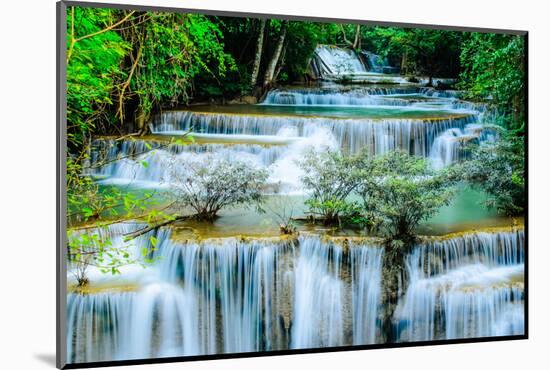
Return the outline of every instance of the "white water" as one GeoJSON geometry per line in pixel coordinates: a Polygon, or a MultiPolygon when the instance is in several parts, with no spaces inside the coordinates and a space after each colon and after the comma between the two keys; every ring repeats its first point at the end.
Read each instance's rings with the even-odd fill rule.
{"type": "Polygon", "coordinates": [[[375,154],[383,153],[388,149],[400,148],[412,154],[427,157],[434,140],[438,135],[451,128],[464,128],[466,124],[476,121],[476,116],[456,118],[429,120],[403,118],[399,119],[363,119],[353,118],[345,119],[314,117],[254,116],[223,114],[208,114],[183,111],[164,113],[152,126],[153,132],[160,134],[171,134],[187,132],[191,128],[202,133],[232,135],[280,135],[281,130],[287,131],[292,129],[297,137],[307,137],[314,133],[321,128],[329,129],[333,133],[340,148],[346,152],[353,153],[366,149],[375,154]],[[392,145],[386,149],[388,141],[387,136],[391,138],[392,145]]]}
{"type": "Polygon", "coordinates": [[[343,326],[344,316],[342,304],[344,299],[343,292],[344,288],[343,283],[340,279],[340,272],[342,260],[342,247],[327,248],[316,239],[302,239],[300,245],[300,252],[295,273],[293,322],[291,336],[291,348],[311,348],[333,346],[343,344],[343,326]]]}
{"type": "Polygon", "coordinates": [[[496,140],[496,134],[490,130],[486,130],[482,125],[476,124],[467,124],[464,129],[456,128],[452,128],[447,130],[437,137],[434,141],[431,149],[430,158],[432,165],[435,169],[440,169],[462,159],[466,156],[468,145],[474,144],[478,144],[483,141],[492,141],[496,140]]]}
{"type": "MultiPolygon", "coordinates": [[[[156,235],[159,242],[153,255],[156,260],[155,265],[138,271],[124,279],[118,275],[110,279],[95,280],[95,275],[91,275],[90,286],[99,288],[98,293],[83,294],[71,293],[67,296],[68,310],[68,359],[73,362],[233,352],[375,343],[376,323],[379,300],[380,268],[381,249],[364,245],[352,245],[348,256],[340,246],[323,243],[316,237],[301,237],[297,243],[260,241],[244,242],[231,238],[195,243],[176,242],[170,239],[171,231],[163,228],[156,235]],[[116,284],[135,284],[135,291],[120,291],[116,284]]],[[[112,225],[106,230],[113,235],[129,232],[129,228],[112,225]]],[[[140,246],[147,241],[147,237],[139,237],[136,242],[140,246]]],[[[118,237],[116,243],[123,243],[118,237]]]]}
{"type": "Polygon", "coordinates": [[[486,114],[482,107],[474,107],[470,103],[458,101],[456,93],[424,88],[393,88],[362,87],[349,89],[324,89],[274,90],[268,93],[264,104],[289,105],[346,106],[378,104],[370,107],[398,110],[404,109],[398,105],[413,105],[414,109],[427,111],[440,110],[471,114],[464,117],[431,119],[393,118],[343,118],[296,116],[281,116],[169,111],[156,116],[150,124],[153,133],[161,135],[182,135],[192,130],[192,135],[200,142],[181,145],[162,146],[157,141],[127,140],[120,142],[105,139],[96,141],[91,160],[97,167],[90,172],[101,179],[103,183],[149,187],[170,187],[174,181],[185,177],[185,163],[203,161],[207,158],[230,158],[248,163],[253,166],[267,169],[270,174],[268,190],[286,194],[303,194],[300,182],[301,171],[297,163],[308,150],[340,150],[344,153],[357,153],[363,149],[373,155],[380,155],[398,148],[414,155],[430,158],[433,167],[439,169],[464,158],[467,153],[464,149],[466,142],[478,142],[495,139],[485,129],[472,123],[479,121],[481,116],[486,114]],[[426,100],[417,99],[415,95],[430,97],[426,100]],[[152,147],[157,149],[149,153],[147,147],[152,147]],[[98,165],[103,161],[108,163],[103,166],[98,165]]]}
{"type": "Polygon", "coordinates": [[[213,134],[201,134],[202,139],[210,135],[217,138],[248,137],[255,133],[257,138],[266,137],[266,142],[275,135],[286,145],[254,144],[193,144],[186,146],[158,149],[148,152],[143,141],[131,141],[113,145],[108,142],[103,145],[107,148],[104,155],[96,154],[93,159],[98,163],[105,159],[108,164],[91,172],[109,184],[130,184],[149,187],[169,187],[171,182],[184,177],[185,163],[204,160],[208,157],[219,158],[231,158],[245,162],[256,167],[267,168],[270,174],[269,182],[277,186],[282,193],[302,193],[302,187],[299,180],[301,171],[297,163],[308,150],[342,150],[346,153],[355,153],[365,149],[373,155],[380,155],[395,149],[401,149],[415,155],[431,158],[436,169],[460,159],[457,140],[448,136],[448,132],[461,132],[473,118],[468,118],[428,121],[406,119],[396,120],[377,120],[309,118],[300,118],[236,117],[229,115],[204,115],[182,112],[174,117],[170,125],[172,129],[180,128],[182,132],[194,120],[206,131],[213,134]],[[214,120],[217,126],[211,126],[214,120]]]}
{"type": "MultiPolygon", "coordinates": [[[[159,241],[154,256],[157,260],[154,266],[136,271],[125,279],[97,280],[91,275],[91,287],[105,286],[104,291],[88,294],[68,293],[67,338],[68,358],[72,362],[253,351],[376,343],[379,336],[380,293],[382,248],[353,243],[345,248],[312,236],[299,238],[298,242],[242,241],[231,238],[194,243],[172,241],[170,229],[162,229],[156,235],[159,241]],[[120,292],[114,284],[137,284],[134,291],[120,292]]],[[[410,285],[399,303],[395,315],[396,330],[401,341],[523,334],[523,231],[516,232],[480,233],[418,245],[406,259],[410,285]]],[[[128,232],[128,226],[111,225],[107,231],[114,236],[128,232]]],[[[140,247],[149,239],[141,237],[136,242],[140,247]]]]}
{"type": "MultiPolygon", "coordinates": [[[[92,288],[98,288],[97,294],[68,293],[67,338],[68,360],[75,362],[321,347],[380,343],[382,248],[364,244],[338,245],[313,236],[301,237],[296,242],[272,241],[244,241],[233,238],[195,242],[171,240],[171,230],[162,229],[155,234],[158,240],[157,262],[145,269],[135,265],[122,268],[122,275],[106,275],[91,267],[88,272],[92,288]]],[[[167,187],[185,177],[186,164],[225,158],[242,161],[268,170],[270,188],[286,194],[303,193],[297,163],[307,150],[340,150],[346,153],[356,153],[364,149],[376,156],[397,148],[430,159],[437,169],[463,158],[459,142],[491,140],[490,135],[471,123],[484,122],[486,113],[482,107],[458,100],[457,92],[405,87],[399,88],[366,87],[269,91],[263,104],[283,105],[360,106],[403,111],[405,106],[424,111],[445,110],[451,113],[472,113],[471,117],[427,120],[406,117],[389,119],[282,116],[185,112],[164,112],[151,122],[152,132],[163,135],[181,135],[191,129],[198,143],[165,147],[155,142],[98,140],[91,159],[92,164],[107,160],[108,164],[91,170],[106,183],[167,187]]],[[[523,334],[523,232],[468,235],[441,242],[430,242],[417,246],[407,258],[408,286],[398,304],[394,319],[398,340],[403,341],[523,334]]],[[[341,76],[350,74],[360,79],[379,75],[367,71],[355,54],[343,49],[320,47],[318,57],[324,61],[324,75],[341,76]]],[[[130,242],[123,242],[123,235],[136,230],[135,225],[112,225],[100,232],[111,238],[116,248],[125,248],[138,259],[142,247],[150,247],[147,235],[130,242]]],[[[69,273],[69,283],[74,285],[74,278],[69,273]]]]}
{"type": "Polygon", "coordinates": [[[399,68],[391,67],[388,62],[387,59],[368,51],[361,51],[361,54],[366,58],[369,71],[380,73],[399,73],[399,68]]]}
{"type": "MultiPolygon", "coordinates": [[[[225,159],[229,158],[247,163],[254,167],[268,169],[269,173],[268,183],[279,193],[292,194],[301,194],[303,191],[300,179],[302,172],[298,165],[298,161],[304,157],[305,153],[311,150],[339,150],[337,142],[332,132],[323,127],[313,127],[307,136],[298,137],[297,127],[285,126],[279,129],[277,138],[287,138],[286,145],[234,144],[230,145],[217,144],[183,145],[170,146],[148,151],[144,141],[125,141],[120,144],[109,141],[98,141],[98,147],[104,147],[95,153],[92,164],[104,162],[109,163],[94,170],[92,174],[102,179],[100,182],[106,184],[130,184],[134,186],[169,188],[174,182],[182,180],[192,173],[189,166],[194,163],[208,163],[213,160],[225,159]]],[[[227,137],[232,135],[221,134],[227,137]]]]}
{"type": "Polygon", "coordinates": [[[316,48],[315,53],[323,62],[323,72],[334,75],[363,73],[367,72],[366,68],[356,55],[352,50],[325,45],[321,45],[316,48]]]}
{"type": "Polygon", "coordinates": [[[395,319],[398,329],[398,338],[403,341],[484,337],[490,336],[523,334],[524,322],[523,308],[524,240],[523,231],[505,233],[478,233],[441,242],[433,242],[416,248],[407,259],[407,270],[409,278],[408,288],[395,313],[395,319]]]}
{"type": "Polygon", "coordinates": [[[382,248],[366,248],[356,247],[350,249],[351,276],[352,284],[353,332],[353,344],[369,344],[376,343],[378,311],[380,303],[382,262],[382,248]]]}
{"type": "Polygon", "coordinates": [[[398,72],[398,68],[390,67],[384,59],[378,56],[368,52],[362,51],[359,55],[351,49],[338,47],[330,45],[320,45],[316,48],[310,65],[316,77],[325,80],[339,80],[343,78],[358,82],[387,83],[392,83],[403,84],[408,82],[402,76],[386,74],[398,72]],[[363,60],[358,56],[362,54],[363,60]]]}
{"type": "MultiPolygon", "coordinates": [[[[373,105],[396,106],[407,106],[411,104],[408,101],[400,99],[392,99],[382,96],[382,92],[374,89],[370,90],[356,89],[347,91],[315,90],[306,91],[302,90],[288,90],[276,89],[268,92],[265,99],[261,104],[268,105],[311,105],[332,106],[336,105],[341,106],[369,106],[373,105]]],[[[393,89],[383,89],[391,91],[393,89]]]]}

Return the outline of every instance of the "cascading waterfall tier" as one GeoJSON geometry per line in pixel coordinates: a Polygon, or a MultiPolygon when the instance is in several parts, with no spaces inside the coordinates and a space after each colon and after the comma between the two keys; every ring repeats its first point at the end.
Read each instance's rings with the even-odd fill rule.
{"type": "Polygon", "coordinates": [[[347,89],[317,89],[313,88],[309,89],[275,89],[268,92],[262,104],[302,105],[376,105],[405,106],[411,104],[406,101],[394,99],[389,99],[384,95],[407,94],[421,93],[421,89],[414,87],[375,87],[347,89]]]}
{"type": "MultiPolygon", "coordinates": [[[[67,295],[67,345],[69,362],[75,362],[255,351],[378,343],[380,337],[381,283],[383,249],[367,239],[327,239],[312,235],[288,239],[280,238],[238,239],[234,238],[208,239],[200,242],[176,240],[170,229],[160,229],[155,235],[158,241],[157,248],[151,253],[156,263],[144,269],[132,270],[134,289],[124,290],[112,285],[121,278],[91,278],[91,287],[100,284],[88,293],[75,290],[67,295]]],[[[406,258],[408,285],[395,313],[395,327],[400,341],[404,341],[523,334],[523,289],[524,235],[522,230],[467,234],[446,239],[428,240],[415,248],[406,258]]],[[[133,227],[112,225],[106,231],[114,236],[115,247],[127,243],[118,233],[128,233],[133,227]]],[[[149,240],[147,234],[134,241],[137,251],[149,240]]]]}
{"type": "Polygon", "coordinates": [[[396,310],[395,319],[398,337],[402,341],[409,341],[483,337],[505,335],[518,335],[524,333],[523,277],[524,273],[524,230],[517,231],[489,233],[480,232],[440,241],[434,241],[416,247],[406,260],[407,271],[409,282],[408,287],[396,310]]]}
{"type": "MultiPolygon", "coordinates": [[[[243,240],[228,238],[197,242],[180,242],[172,240],[170,229],[162,229],[156,235],[159,242],[153,254],[155,265],[141,270],[141,275],[133,275],[137,287],[131,291],[118,289],[109,281],[101,281],[105,289],[98,288],[92,293],[82,293],[77,290],[68,294],[68,357],[71,362],[100,361],[118,359],[258,351],[294,348],[376,343],[382,248],[358,242],[346,247],[310,236],[289,240],[272,239],[243,240]]],[[[148,237],[139,237],[138,244],[148,237]]],[[[120,237],[115,243],[125,243],[120,237]]]]}
{"type": "Polygon", "coordinates": [[[154,136],[137,139],[115,140],[105,138],[96,139],[92,145],[89,173],[101,179],[102,183],[120,185],[132,184],[141,187],[170,187],[178,179],[185,178],[185,167],[177,164],[201,161],[205,163],[206,157],[238,159],[251,165],[268,169],[270,176],[267,189],[271,192],[300,194],[304,191],[299,181],[301,170],[296,163],[310,150],[341,150],[347,154],[355,154],[363,150],[372,155],[380,155],[397,148],[414,155],[429,158],[436,169],[440,168],[467,157],[468,152],[463,150],[468,142],[480,143],[489,137],[485,128],[474,125],[485,112],[483,107],[460,101],[456,92],[409,86],[397,87],[364,86],[349,88],[330,88],[275,90],[269,92],[263,105],[250,106],[245,110],[258,113],[229,113],[240,109],[223,107],[224,113],[219,112],[220,106],[208,112],[194,111],[168,111],[155,116],[150,124],[154,136]],[[166,136],[179,136],[190,133],[197,141],[167,145],[166,136]],[[340,105],[348,105],[348,110],[333,109],[340,105]],[[306,107],[293,113],[300,104],[306,107]]]}
{"type": "Polygon", "coordinates": [[[337,80],[341,78],[351,79],[352,81],[361,82],[384,83],[405,83],[407,82],[402,76],[393,76],[385,73],[395,73],[399,69],[387,65],[387,61],[373,54],[366,52],[358,53],[351,49],[338,47],[331,45],[318,45],[315,50],[310,65],[311,70],[316,78],[327,80],[337,80]]]}
{"type": "Polygon", "coordinates": [[[320,45],[315,50],[316,59],[318,60],[318,68],[320,76],[331,75],[339,75],[363,73],[368,72],[364,65],[353,50],[325,45],[320,45]]]}
{"type": "Polygon", "coordinates": [[[453,163],[469,157],[471,144],[479,144],[482,142],[493,142],[497,139],[498,135],[497,131],[479,124],[467,124],[464,129],[456,128],[452,128],[445,131],[436,138],[433,143],[430,154],[430,158],[432,165],[435,169],[440,169],[453,163]]]}
{"type": "Polygon", "coordinates": [[[237,158],[256,166],[265,167],[272,165],[288,150],[284,145],[242,144],[198,143],[178,144],[147,140],[130,140],[96,139],[93,144],[91,154],[91,174],[100,178],[105,177],[115,182],[119,180],[147,184],[170,184],[179,167],[175,166],[181,161],[195,160],[199,157],[208,155],[223,158],[237,158]],[[142,165],[145,160],[147,166],[142,165]]]}
{"type": "Polygon", "coordinates": [[[311,136],[319,130],[329,130],[334,136],[337,143],[345,152],[356,153],[362,150],[367,150],[373,154],[382,154],[398,148],[419,156],[428,157],[430,150],[436,137],[450,128],[458,128],[463,129],[468,124],[476,121],[475,115],[463,114],[458,114],[451,118],[417,119],[346,119],[315,117],[305,117],[227,114],[221,113],[203,113],[187,111],[174,111],[164,113],[156,118],[152,124],[153,132],[159,134],[176,134],[186,132],[190,129],[202,133],[232,135],[281,135],[301,137],[311,136]]]}

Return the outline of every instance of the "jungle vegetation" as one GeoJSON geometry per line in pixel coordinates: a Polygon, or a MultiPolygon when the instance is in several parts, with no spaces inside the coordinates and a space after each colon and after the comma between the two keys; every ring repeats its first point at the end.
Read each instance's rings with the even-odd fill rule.
{"type": "MultiPolygon", "coordinates": [[[[255,102],[270,88],[281,84],[308,83],[312,78],[308,65],[318,43],[346,46],[356,50],[368,50],[388,59],[413,81],[415,76],[446,77],[457,79],[456,87],[467,97],[496,108],[499,113],[494,122],[503,129],[500,142],[475,148],[470,160],[457,166],[452,175],[447,172],[433,173],[425,160],[397,152],[375,159],[366,156],[348,157],[335,153],[310,154],[301,163],[307,174],[301,181],[313,192],[307,203],[312,214],[330,224],[361,224],[398,244],[412,239],[420,221],[430,216],[451,199],[453,183],[467,181],[486,190],[492,198],[488,205],[508,215],[522,215],[525,205],[524,137],[525,133],[525,44],[522,36],[327,23],[256,19],[80,7],[68,7],[67,15],[66,65],[67,69],[67,179],[68,225],[106,226],[105,216],[142,220],[149,225],[145,231],[176,219],[182,215],[156,207],[154,193],[137,196],[112,189],[100,189],[89,175],[92,138],[98,135],[115,135],[123,139],[147,134],[149,118],[164,109],[200,102],[224,103],[236,100],[255,102]]],[[[240,164],[218,163],[207,168],[192,168],[190,181],[183,182],[193,191],[181,191],[176,203],[194,208],[201,219],[212,220],[222,207],[237,203],[262,204],[259,188],[267,175],[240,164]],[[202,194],[205,186],[222,191],[219,202],[205,204],[202,194]],[[224,183],[214,182],[218,170],[228,174],[224,183]]],[[[115,274],[121,265],[134,262],[126,251],[114,251],[108,238],[88,238],[77,232],[70,236],[69,253],[75,262],[86,266],[95,263],[115,274]]]]}

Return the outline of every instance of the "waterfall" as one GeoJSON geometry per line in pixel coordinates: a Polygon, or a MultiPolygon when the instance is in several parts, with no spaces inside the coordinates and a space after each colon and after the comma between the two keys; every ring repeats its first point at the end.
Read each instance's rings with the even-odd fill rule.
{"type": "Polygon", "coordinates": [[[321,69],[321,74],[341,75],[348,74],[363,73],[367,71],[353,50],[341,48],[333,46],[323,45],[319,45],[315,50],[315,54],[320,61],[321,69]]]}
{"type": "Polygon", "coordinates": [[[344,299],[343,292],[344,288],[340,273],[343,252],[341,247],[335,246],[328,248],[317,239],[302,239],[300,245],[300,255],[298,259],[295,275],[294,294],[295,298],[291,339],[291,348],[311,348],[343,345],[343,324],[344,320],[343,303],[344,299]]]}
{"type": "Polygon", "coordinates": [[[496,140],[498,136],[494,129],[478,124],[467,124],[464,129],[454,128],[448,129],[436,138],[433,143],[430,153],[430,160],[433,168],[440,169],[455,162],[468,158],[469,152],[468,145],[473,143],[478,144],[485,142],[492,142],[496,140]]]}
{"type": "Polygon", "coordinates": [[[369,344],[376,343],[378,324],[377,320],[379,311],[381,288],[382,258],[383,248],[376,248],[360,246],[350,248],[351,275],[352,287],[353,327],[353,344],[369,344]]]}
{"type": "Polygon", "coordinates": [[[477,139],[478,137],[469,133],[466,133],[457,128],[453,128],[446,131],[436,138],[432,146],[430,157],[433,168],[440,169],[450,164],[455,162],[464,157],[464,150],[467,144],[472,141],[477,139]]]}
{"type": "MultiPolygon", "coordinates": [[[[69,243],[76,243],[81,246],[81,238],[85,233],[89,238],[89,242],[82,245],[82,249],[98,250],[100,247],[100,241],[109,243],[108,249],[113,251],[102,255],[105,264],[108,264],[111,259],[118,259],[127,253],[127,260],[140,260],[142,256],[142,250],[149,247],[149,239],[150,233],[145,234],[139,238],[134,239],[130,241],[125,241],[123,237],[146,226],[140,222],[129,222],[127,223],[114,223],[103,227],[71,231],[68,232],[68,237],[69,243]]],[[[144,269],[140,266],[133,264],[125,265],[120,267],[121,275],[106,274],[92,264],[87,267],[86,274],[90,280],[100,284],[117,285],[133,284],[140,281],[144,276],[144,269]]],[[[73,261],[73,255],[77,251],[72,251],[69,247],[67,285],[76,284],[75,265],[73,261]]]]}
{"type": "Polygon", "coordinates": [[[366,62],[368,66],[369,71],[377,73],[399,73],[400,69],[398,67],[394,67],[390,66],[386,58],[382,58],[382,57],[378,55],[368,51],[361,51],[360,53],[366,62]]]}
{"type": "Polygon", "coordinates": [[[222,244],[190,244],[184,245],[171,241],[169,232],[163,231],[158,236],[160,243],[158,250],[154,252],[159,261],[156,270],[137,292],[121,293],[111,292],[95,294],[72,293],[68,295],[68,337],[69,359],[74,362],[132,358],[157,357],[220,353],[229,353],[276,349],[281,345],[277,341],[284,336],[279,331],[278,305],[284,294],[277,291],[285,289],[282,277],[284,273],[282,253],[288,250],[289,245],[254,242],[242,243],[232,239],[225,240],[222,244]]]}
{"type": "Polygon", "coordinates": [[[500,335],[523,334],[523,312],[524,234],[522,230],[514,232],[476,233],[441,241],[435,241],[416,247],[406,260],[409,285],[395,312],[395,317],[400,341],[407,341],[481,337],[500,335]]]}
{"type": "MultiPolygon", "coordinates": [[[[289,349],[377,343],[380,333],[379,317],[381,301],[382,248],[363,242],[336,243],[313,236],[301,236],[295,241],[269,239],[243,240],[232,238],[214,239],[200,242],[175,240],[170,229],[156,231],[157,247],[152,253],[156,264],[145,268],[139,267],[140,273],[123,270],[122,281],[136,284],[133,290],[120,289],[115,284],[121,277],[102,279],[94,275],[89,278],[94,289],[89,293],[72,292],[67,295],[67,349],[70,362],[75,362],[289,349]]],[[[406,258],[408,285],[398,304],[394,317],[399,341],[463,338],[523,334],[523,294],[524,232],[519,230],[511,232],[473,233],[446,239],[427,240],[414,248],[406,258]]],[[[118,238],[136,226],[112,225],[102,231],[118,238]]],[[[149,240],[148,235],[136,238],[136,248],[142,248],[149,240]]]]}
{"type": "MultiPolygon", "coordinates": [[[[88,293],[73,291],[67,295],[67,347],[69,362],[100,361],[134,358],[241,352],[375,343],[378,327],[377,320],[380,296],[381,248],[358,243],[346,247],[323,241],[317,236],[300,237],[296,242],[288,241],[255,240],[245,241],[229,238],[199,242],[173,240],[171,229],[162,229],[155,233],[158,243],[152,254],[156,264],[141,269],[141,274],[133,274],[122,280],[135,283],[135,289],[125,290],[112,284],[118,280],[90,278],[93,290],[88,293]]],[[[109,232],[120,237],[116,232],[126,233],[129,229],[113,226],[109,232]]],[[[142,235],[135,240],[140,249],[150,238],[142,235]]]]}
{"type": "MultiPolygon", "coordinates": [[[[208,163],[213,160],[231,158],[247,163],[253,167],[268,168],[270,174],[268,181],[278,193],[294,193],[301,194],[303,191],[300,179],[302,172],[297,163],[308,150],[338,150],[334,135],[327,129],[323,127],[316,128],[306,136],[299,138],[295,138],[291,135],[296,135],[296,129],[291,127],[284,127],[279,130],[279,135],[289,138],[286,145],[266,145],[246,144],[224,145],[206,145],[206,150],[194,150],[191,143],[190,150],[184,145],[179,148],[164,147],[160,149],[147,150],[154,147],[146,141],[137,141],[129,143],[113,143],[108,140],[98,141],[102,144],[96,146],[96,152],[92,155],[93,175],[101,179],[99,182],[105,184],[130,184],[134,186],[160,188],[170,188],[175,182],[187,177],[190,170],[189,165],[195,163],[208,163]],[[99,165],[105,163],[104,167],[99,165]]],[[[204,145],[197,145],[201,149],[204,145]]]]}
{"type": "Polygon", "coordinates": [[[254,351],[277,348],[277,337],[281,336],[278,325],[277,307],[281,304],[278,292],[285,289],[283,275],[286,268],[283,255],[292,251],[292,246],[284,243],[275,244],[259,242],[243,243],[230,238],[219,244],[188,244],[184,246],[167,240],[161,245],[159,252],[164,280],[173,283],[183,283],[185,288],[195,290],[195,296],[200,297],[199,306],[203,316],[199,321],[206,323],[202,336],[213,351],[215,342],[221,342],[221,351],[226,353],[254,351]],[[223,332],[222,338],[216,338],[219,332],[223,332]]]}
{"type": "Polygon", "coordinates": [[[128,140],[118,141],[107,139],[96,139],[93,144],[91,160],[92,167],[91,174],[100,178],[105,177],[109,179],[107,183],[119,183],[133,182],[138,184],[158,186],[162,184],[167,185],[171,182],[175,164],[179,162],[194,160],[201,157],[212,156],[220,158],[236,158],[256,166],[267,167],[276,162],[288,149],[283,145],[239,144],[192,143],[186,144],[164,144],[160,142],[147,140],[128,140]],[[143,162],[147,162],[147,166],[143,166],[143,162]]]}
{"type": "Polygon", "coordinates": [[[213,352],[202,351],[197,340],[198,329],[195,321],[197,312],[194,300],[183,290],[174,285],[157,283],[147,285],[139,292],[84,294],[73,293],[68,295],[67,300],[68,359],[72,362],[85,362],[105,360],[115,360],[202,354],[213,352]]]}
{"type": "Polygon", "coordinates": [[[471,124],[476,121],[476,115],[464,115],[453,118],[431,119],[346,119],[314,117],[255,116],[174,111],[165,113],[155,118],[151,128],[158,134],[181,134],[194,127],[201,142],[167,145],[157,140],[131,140],[115,141],[108,139],[98,139],[94,141],[91,159],[92,168],[91,173],[107,184],[128,184],[147,187],[170,187],[173,182],[185,177],[187,166],[177,164],[205,162],[207,158],[234,158],[259,168],[268,168],[270,175],[268,182],[284,193],[303,193],[299,179],[302,172],[297,164],[307,150],[341,150],[345,153],[355,154],[363,149],[372,155],[380,155],[395,149],[401,149],[413,155],[431,158],[435,167],[439,168],[461,158],[461,143],[472,138],[483,139],[487,136],[482,128],[471,124]],[[223,138],[228,144],[207,141],[217,141],[223,138]]]}
{"type": "Polygon", "coordinates": [[[282,130],[292,129],[297,137],[305,137],[321,128],[329,129],[335,136],[337,143],[345,152],[356,153],[364,148],[373,154],[381,154],[393,149],[399,148],[412,154],[427,157],[436,137],[450,128],[463,128],[469,123],[476,122],[476,117],[472,115],[461,115],[455,118],[427,119],[345,119],[314,117],[256,116],[236,115],[232,114],[200,113],[185,111],[166,112],[157,117],[152,125],[153,132],[160,134],[180,134],[192,128],[200,133],[232,135],[280,135],[282,130]]]}
{"type": "Polygon", "coordinates": [[[374,105],[397,106],[409,106],[411,103],[405,100],[388,98],[381,94],[398,93],[389,89],[382,89],[378,90],[372,89],[372,91],[366,90],[356,89],[348,91],[337,91],[307,90],[309,91],[275,89],[268,92],[262,104],[285,105],[333,105],[343,106],[354,105],[361,106],[374,105]]]}

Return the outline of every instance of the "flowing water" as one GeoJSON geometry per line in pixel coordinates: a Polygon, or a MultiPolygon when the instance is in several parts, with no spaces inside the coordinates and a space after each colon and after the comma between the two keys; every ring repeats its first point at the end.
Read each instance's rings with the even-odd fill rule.
{"type": "Polygon", "coordinates": [[[282,191],[296,193],[302,190],[298,180],[301,173],[297,163],[308,150],[340,150],[345,153],[355,154],[365,150],[372,155],[380,155],[396,149],[401,149],[413,155],[429,158],[436,169],[465,157],[460,147],[471,141],[479,142],[488,138],[483,125],[479,123],[479,112],[454,109],[450,98],[442,98],[428,107],[424,101],[412,102],[402,98],[383,98],[389,101],[406,101],[408,106],[383,105],[347,106],[309,104],[301,105],[267,104],[252,106],[224,107],[195,110],[166,112],[156,117],[151,124],[152,131],[158,136],[177,137],[192,131],[191,136],[201,142],[184,145],[159,146],[156,142],[135,140],[117,141],[106,139],[96,140],[96,150],[92,156],[95,162],[108,161],[107,166],[98,166],[93,174],[107,178],[105,182],[118,183],[138,182],[144,185],[169,185],[175,162],[201,158],[206,155],[223,158],[228,157],[235,158],[266,169],[271,173],[270,183],[282,185],[282,191]],[[146,147],[158,147],[154,152],[147,152],[146,147]],[[143,161],[149,162],[147,168],[142,165],[143,161]]]}
{"type": "MultiPolygon", "coordinates": [[[[110,238],[115,247],[127,249],[138,260],[144,248],[152,250],[153,264],[126,266],[114,277],[89,267],[90,290],[74,290],[74,275],[68,274],[70,289],[67,298],[67,345],[69,362],[81,362],[370,344],[381,342],[383,249],[377,240],[365,238],[361,232],[300,226],[299,238],[278,238],[278,223],[273,217],[245,208],[223,209],[215,223],[186,222],[186,229],[164,228],[125,243],[123,235],[136,230],[139,224],[115,224],[95,232],[110,238]],[[159,240],[153,252],[149,238],[152,234],[159,240]]],[[[161,201],[186,170],[185,164],[229,157],[269,171],[266,206],[276,208],[291,202],[296,216],[303,216],[307,195],[299,179],[302,173],[297,163],[308,150],[331,150],[353,155],[363,150],[373,157],[397,149],[428,159],[436,170],[468,157],[470,145],[499,139],[488,123],[494,115],[482,105],[461,100],[460,92],[437,90],[407,83],[402,77],[383,73],[393,70],[378,57],[329,46],[319,46],[311,65],[325,81],[320,86],[280,88],[268,92],[262,102],[255,105],[199,106],[159,113],[150,121],[151,135],[137,139],[95,138],[90,155],[90,173],[96,177],[102,188],[114,186],[137,191],[158,188],[161,201]],[[355,82],[371,79],[395,84],[341,85],[342,76],[355,82]]],[[[426,238],[406,256],[406,280],[392,322],[398,342],[524,334],[524,233],[509,229],[426,238]]],[[[479,204],[486,196],[463,186],[454,202],[422,225],[421,231],[429,236],[505,223],[479,204]]]]}
{"type": "Polygon", "coordinates": [[[398,338],[403,341],[465,338],[523,334],[524,330],[523,280],[524,272],[524,238],[523,231],[507,233],[478,233],[442,241],[437,241],[418,246],[407,258],[407,268],[410,281],[404,296],[397,309],[396,319],[399,323],[398,338]]]}
{"type": "MultiPolygon", "coordinates": [[[[350,239],[346,242],[331,241],[314,235],[306,235],[294,240],[268,239],[242,240],[231,238],[212,239],[201,242],[172,239],[171,229],[161,229],[156,235],[158,242],[153,265],[133,271],[130,281],[121,282],[118,276],[105,276],[93,293],[82,294],[75,292],[68,294],[68,348],[70,362],[271,350],[294,348],[308,348],[377,343],[379,335],[382,248],[374,241],[350,239]]],[[[448,239],[438,239],[418,245],[406,260],[410,283],[395,312],[395,329],[401,341],[523,334],[523,288],[524,236],[522,230],[467,234],[448,239]]],[[[112,225],[108,230],[113,236],[133,230],[130,226],[112,225]]],[[[130,248],[141,248],[148,239],[147,235],[138,238],[130,248]]],[[[115,243],[125,243],[121,238],[115,238],[115,243]]]]}

